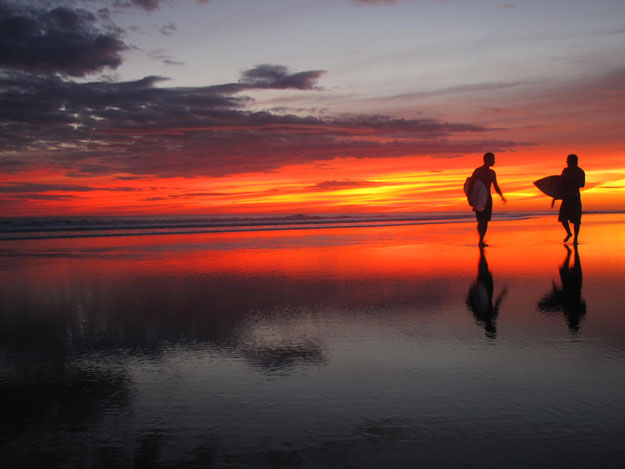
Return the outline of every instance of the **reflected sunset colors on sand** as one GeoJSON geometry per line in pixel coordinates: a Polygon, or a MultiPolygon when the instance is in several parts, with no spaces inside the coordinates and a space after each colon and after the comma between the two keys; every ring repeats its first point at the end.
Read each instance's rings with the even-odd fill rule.
{"type": "Polygon", "coordinates": [[[561,229],[550,216],[493,222],[488,234],[490,245],[480,252],[473,223],[311,230],[4,241],[0,244],[2,293],[0,299],[1,394],[5,405],[1,457],[10,464],[95,465],[153,464],[157,466],[356,467],[407,466],[417,461],[425,466],[452,467],[465,464],[515,467],[572,465],[614,467],[625,457],[623,447],[625,406],[619,393],[625,383],[625,324],[622,319],[625,253],[616,247],[625,240],[625,216],[618,214],[585,215],[578,249],[561,245],[561,229]]]}

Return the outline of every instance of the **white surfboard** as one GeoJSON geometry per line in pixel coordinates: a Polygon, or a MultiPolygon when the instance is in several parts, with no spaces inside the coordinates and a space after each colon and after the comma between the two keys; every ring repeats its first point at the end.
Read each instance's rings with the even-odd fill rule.
{"type": "Polygon", "coordinates": [[[474,182],[471,194],[468,193],[469,185],[471,179],[472,178],[468,177],[465,182],[464,187],[464,191],[469,203],[474,210],[480,212],[484,210],[488,202],[488,191],[486,187],[482,181],[478,179],[474,182]]]}

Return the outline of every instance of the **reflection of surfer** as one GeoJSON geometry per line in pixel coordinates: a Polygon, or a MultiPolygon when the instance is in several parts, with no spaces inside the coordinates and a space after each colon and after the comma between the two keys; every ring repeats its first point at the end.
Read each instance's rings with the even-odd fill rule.
{"type": "Polygon", "coordinates": [[[572,252],[569,246],[565,245],[567,252],[566,258],[559,270],[562,288],[557,288],[554,282],[552,290],[547,294],[543,298],[538,304],[538,308],[545,313],[562,312],[564,313],[570,332],[576,332],[579,330],[581,320],[586,315],[586,304],[581,295],[582,285],[582,271],[580,257],[576,246],[575,245],[574,265],[570,267],[570,260],[572,252]]]}
{"type": "Polygon", "coordinates": [[[472,204],[476,213],[477,226],[480,239],[479,246],[486,246],[484,239],[492,213],[492,207],[491,184],[504,202],[507,202],[498,185],[496,178],[496,174],[494,170],[490,169],[495,163],[495,157],[493,153],[488,152],[483,155],[484,164],[473,171],[466,193],[473,195],[473,191],[476,189],[476,185],[483,184],[486,190],[484,195],[486,198],[486,202],[484,208],[480,210],[481,207],[474,203],[472,204]]]}
{"type": "Polygon", "coordinates": [[[573,223],[574,231],[574,245],[577,245],[581,221],[582,209],[580,192],[580,188],[585,186],[585,173],[578,165],[578,157],[574,153],[567,156],[567,168],[564,168],[560,177],[560,185],[562,196],[562,202],[559,213],[558,221],[560,221],[565,229],[567,234],[563,242],[568,241],[572,235],[569,225],[569,221],[573,223]]]}
{"type": "Polygon", "coordinates": [[[476,281],[472,284],[467,295],[466,304],[471,310],[477,322],[484,327],[487,337],[495,339],[496,335],[496,321],[501,303],[507,291],[505,287],[499,295],[493,304],[494,283],[492,275],[488,267],[483,247],[481,245],[480,250],[480,260],[478,266],[478,273],[476,281]]]}

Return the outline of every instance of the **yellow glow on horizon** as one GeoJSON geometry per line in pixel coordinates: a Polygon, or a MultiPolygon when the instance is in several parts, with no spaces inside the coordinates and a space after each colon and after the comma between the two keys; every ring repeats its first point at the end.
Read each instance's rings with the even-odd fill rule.
{"type": "MultiPolygon", "coordinates": [[[[61,171],[47,169],[5,175],[3,184],[8,185],[1,197],[6,216],[152,214],[214,214],[335,212],[346,211],[461,211],[469,210],[463,191],[464,181],[481,162],[481,154],[450,159],[420,157],[358,158],[336,158],[319,162],[289,165],[268,172],[236,174],[217,177],[206,176],[161,178],[124,174],[89,177],[69,177],[61,171]],[[49,187],[39,194],[30,194],[23,190],[16,195],[7,195],[11,184],[22,184],[26,182],[49,187]]],[[[533,181],[550,174],[560,174],[565,164],[566,152],[562,150],[538,151],[498,154],[495,169],[500,186],[509,202],[505,206],[494,193],[495,211],[549,210],[551,200],[533,185],[533,181]]],[[[580,152],[580,165],[586,172],[587,187],[581,192],[585,210],[625,210],[625,166],[618,152],[596,152],[580,152]]]]}

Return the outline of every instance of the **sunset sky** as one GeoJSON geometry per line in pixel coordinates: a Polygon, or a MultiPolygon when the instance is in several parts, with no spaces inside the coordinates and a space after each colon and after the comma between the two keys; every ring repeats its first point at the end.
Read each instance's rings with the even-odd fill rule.
{"type": "Polygon", "coordinates": [[[625,210],[625,2],[621,0],[546,0],[273,0],[0,0],[0,216],[175,214],[206,214],[467,211],[462,185],[487,150],[496,153],[498,178],[509,204],[495,203],[495,210],[548,210],[551,201],[533,186],[534,179],[561,172],[569,152],[578,154],[588,184],[582,195],[585,210],[625,210]]]}

